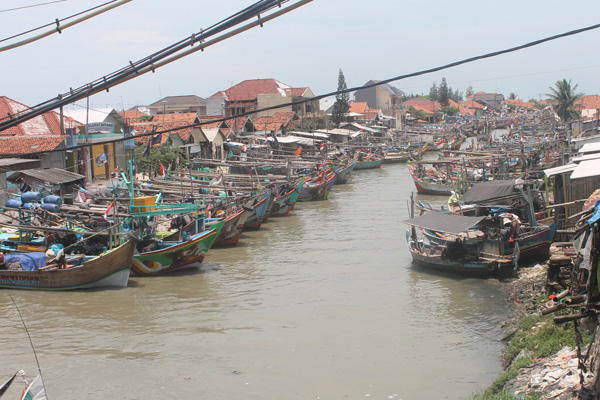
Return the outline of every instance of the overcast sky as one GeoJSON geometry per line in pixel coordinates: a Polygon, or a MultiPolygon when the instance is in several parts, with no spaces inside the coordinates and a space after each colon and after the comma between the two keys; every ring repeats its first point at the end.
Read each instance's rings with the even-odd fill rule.
{"type": "MultiPolygon", "coordinates": [[[[193,95],[208,97],[246,79],[273,78],[294,87],[310,87],[316,95],[336,90],[339,68],[344,72],[348,87],[360,86],[372,79],[381,80],[438,66],[462,59],[512,47],[549,36],[600,23],[600,1],[510,0],[499,2],[468,0],[435,0],[426,2],[389,0],[352,1],[346,0],[316,0],[273,21],[160,69],[155,74],[147,74],[90,98],[93,107],[129,108],[135,105],[146,105],[172,95],[193,95]]],[[[29,105],[34,105],[110,73],[213,24],[251,4],[242,0],[211,1],[195,0],[135,0],[125,5],[37,42],[2,53],[1,94],[29,105]]],[[[432,74],[391,83],[407,93],[428,93],[431,84],[445,78],[452,89],[464,91],[470,84],[475,91],[497,92],[506,95],[513,92],[523,99],[544,97],[557,80],[565,78],[578,85],[578,91],[588,94],[600,94],[600,57],[597,44],[600,40],[600,30],[594,30],[528,49],[432,74]]],[[[5,38],[101,4],[107,0],[68,0],[48,5],[11,11],[3,10],[48,2],[53,0],[3,0],[0,5],[0,38],[5,38]]],[[[5,40],[0,46],[14,42],[5,40]]]]}

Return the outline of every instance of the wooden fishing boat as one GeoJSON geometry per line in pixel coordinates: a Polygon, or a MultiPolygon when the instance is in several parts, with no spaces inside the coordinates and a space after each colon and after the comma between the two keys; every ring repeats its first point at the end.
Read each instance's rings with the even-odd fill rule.
{"type": "Polygon", "coordinates": [[[321,175],[317,176],[319,177],[308,179],[306,180],[296,200],[302,202],[309,201],[323,200],[327,198],[327,194],[328,180],[321,175]]]}
{"type": "Polygon", "coordinates": [[[337,175],[337,180],[336,178],[335,184],[346,184],[350,178],[351,174],[354,169],[356,165],[357,160],[350,160],[343,166],[339,167],[335,170],[337,175]]]}
{"type": "Polygon", "coordinates": [[[271,190],[269,189],[258,199],[254,200],[254,202],[250,202],[244,205],[251,213],[250,215],[244,224],[243,230],[259,230],[262,224],[268,203],[269,198],[271,194],[271,190]]]}
{"type": "Polygon", "coordinates": [[[414,262],[422,266],[450,272],[466,273],[476,276],[480,276],[511,273],[517,265],[520,254],[518,243],[514,243],[511,255],[504,254],[505,248],[504,240],[500,237],[489,239],[482,235],[467,235],[466,239],[461,239],[461,235],[482,222],[487,217],[466,217],[430,211],[423,215],[403,222],[411,226],[406,236],[409,249],[414,262]],[[453,235],[457,239],[438,243],[417,239],[416,227],[453,235]]]}
{"type": "Polygon", "coordinates": [[[302,190],[304,183],[305,178],[303,176],[296,184],[292,189],[275,198],[271,212],[271,217],[278,217],[287,216],[294,208],[299,195],[302,190]]]}
{"type": "Polygon", "coordinates": [[[357,170],[371,169],[380,168],[385,158],[386,154],[384,152],[383,154],[375,155],[368,156],[362,159],[358,159],[354,169],[357,170]]]}
{"type": "MultiPolygon", "coordinates": [[[[230,246],[237,245],[241,237],[243,230],[243,225],[252,213],[249,211],[242,208],[235,212],[225,218],[223,225],[212,247],[225,246],[230,246]]],[[[210,229],[213,223],[212,219],[206,219],[206,227],[210,229]]]]}
{"type": "Polygon", "coordinates": [[[67,290],[111,286],[127,286],[132,264],[135,248],[135,241],[129,240],[120,246],[94,257],[66,257],[67,268],[59,268],[59,264],[51,264],[34,271],[16,270],[0,270],[0,288],[39,290],[67,290]]]}
{"type": "Polygon", "coordinates": [[[451,195],[454,190],[454,186],[445,179],[426,178],[424,177],[422,178],[417,175],[415,166],[409,166],[409,171],[413,180],[418,193],[434,195],[442,195],[447,196],[451,195]]]}
{"type": "Polygon", "coordinates": [[[219,229],[212,229],[193,236],[188,240],[176,243],[161,241],[157,241],[158,250],[144,252],[134,255],[131,267],[133,272],[137,275],[144,276],[162,274],[188,268],[199,267],[218,235],[219,229]]]}
{"type": "Polygon", "coordinates": [[[410,153],[407,151],[403,151],[399,152],[388,152],[385,157],[383,163],[383,164],[402,163],[406,163],[411,157],[410,153]]]}

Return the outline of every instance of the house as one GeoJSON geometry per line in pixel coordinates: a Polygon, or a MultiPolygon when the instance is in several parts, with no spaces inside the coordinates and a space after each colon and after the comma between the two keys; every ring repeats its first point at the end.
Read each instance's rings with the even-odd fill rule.
{"type": "Polygon", "coordinates": [[[253,123],[256,129],[255,134],[275,134],[279,136],[283,134],[288,127],[294,120],[298,118],[295,112],[277,112],[270,116],[264,116],[258,117],[253,119],[253,123]]]}
{"type": "Polygon", "coordinates": [[[149,110],[145,107],[135,107],[128,110],[123,111],[120,113],[123,119],[126,126],[130,126],[137,123],[144,121],[151,121],[152,117],[149,110]]]}
{"type": "Polygon", "coordinates": [[[203,132],[207,139],[207,146],[202,149],[201,156],[203,158],[223,159],[225,155],[223,144],[226,140],[231,130],[226,121],[221,121],[222,116],[218,117],[204,117],[199,119],[199,122],[202,123],[201,127],[203,132]]]}
{"type": "Polygon", "coordinates": [[[111,171],[117,166],[125,169],[127,165],[125,150],[123,141],[115,142],[108,144],[96,144],[107,140],[124,138],[122,128],[125,124],[123,117],[113,108],[80,108],[67,110],[62,111],[67,118],[67,128],[77,130],[75,140],[71,140],[71,145],[77,144],[81,145],[87,143],[91,145],[87,148],[80,149],[75,152],[69,153],[68,165],[71,171],[86,175],[88,180],[101,176],[109,177],[111,171]],[[100,160],[103,154],[107,162],[87,162],[91,160],[100,160]]]}
{"type": "Polygon", "coordinates": [[[243,116],[241,117],[231,118],[226,121],[230,129],[230,131],[227,137],[233,137],[238,138],[249,133],[255,132],[257,130],[252,120],[249,116],[243,116]]]}
{"type": "Polygon", "coordinates": [[[399,107],[402,102],[404,96],[404,92],[388,84],[382,84],[371,87],[364,87],[379,83],[381,81],[375,80],[370,80],[363,86],[364,88],[357,90],[354,95],[355,102],[366,102],[371,109],[380,109],[385,113],[390,113],[399,107]]]}
{"type": "Polygon", "coordinates": [[[600,109],[600,96],[596,95],[585,95],[575,102],[575,107],[581,114],[582,119],[600,119],[600,115],[598,112],[600,109]]]}
{"type": "Polygon", "coordinates": [[[502,106],[504,99],[504,95],[496,93],[477,92],[470,98],[474,101],[483,104],[484,106],[488,106],[497,111],[502,111],[502,106]]]}
{"type": "Polygon", "coordinates": [[[146,107],[150,110],[150,115],[154,116],[162,114],[167,114],[176,113],[181,114],[190,113],[194,113],[200,116],[207,115],[207,103],[205,99],[194,95],[183,95],[179,96],[168,96],[146,107]]]}
{"type": "MultiPolygon", "coordinates": [[[[24,158],[39,159],[41,168],[47,168],[51,167],[66,168],[66,144],[67,136],[62,134],[59,114],[55,112],[48,112],[33,118],[20,124],[0,132],[0,155],[24,158]],[[30,153],[39,153],[48,152],[34,155],[30,153]]],[[[16,114],[30,107],[3,95],[0,99],[0,115],[16,114]]],[[[63,127],[67,121],[63,117],[63,127]]]]}
{"type": "Polygon", "coordinates": [[[478,117],[482,115],[487,106],[472,99],[468,99],[460,104],[466,109],[473,115],[478,117]]]}
{"type": "Polygon", "coordinates": [[[290,105],[278,109],[259,113],[259,116],[270,115],[277,111],[292,112],[296,112],[300,115],[319,114],[319,101],[314,101],[297,105],[288,104],[296,101],[315,97],[310,88],[295,88],[274,79],[255,79],[244,81],[226,90],[217,92],[208,99],[211,100],[210,115],[220,115],[231,116],[264,108],[286,104],[290,105]]]}
{"type": "Polygon", "coordinates": [[[163,114],[154,117],[151,122],[140,122],[133,125],[138,137],[136,140],[144,146],[153,136],[139,136],[150,132],[171,130],[172,131],[155,137],[156,145],[162,145],[168,144],[174,148],[183,148],[188,156],[202,152],[202,148],[207,148],[209,142],[201,127],[192,125],[200,123],[200,117],[194,113],[184,113],[182,114],[163,114]]]}

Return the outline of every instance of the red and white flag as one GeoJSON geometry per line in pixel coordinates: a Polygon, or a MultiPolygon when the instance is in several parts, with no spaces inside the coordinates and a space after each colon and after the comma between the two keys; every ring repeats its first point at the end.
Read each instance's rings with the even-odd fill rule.
{"type": "Polygon", "coordinates": [[[159,175],[163,177],[165,176],[165,169],[163,163],[161,163],[160,166],[160,170],[159,175]]]}
{"type": "MultiPolygon", "coordinates": [[[[109,218],[109,216],[115,205],[115,201],[113,201],[108,207],[104,215],[104,219],[107,221],[111,221],[109,218]]],[[[112,212],[114,216],[116,210],[112,212]]]]}

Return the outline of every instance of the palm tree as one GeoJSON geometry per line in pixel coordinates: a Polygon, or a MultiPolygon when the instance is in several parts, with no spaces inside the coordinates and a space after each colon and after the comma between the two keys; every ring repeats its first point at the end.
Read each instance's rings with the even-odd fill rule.
{"type": "Polygon", "coordinates": [[[515,100],[517,99],[517,95],[513,92],[511,92],[508,97],[509,100],[515,100]]]}
{"type": "Polygon", "coordinates": [[[555,88],[550,87],[551,93],[547,95],[550,99],[553,109],[564,124],[567,121],[576,119],[580,117],[580,113],[575,106],[576,101],[582,97],[582,94],[576,94],[575,91],[578,85],[571,87],[571,81],[564,79],[562,81],[558,80],[555,84],[555,88]]]}

